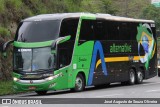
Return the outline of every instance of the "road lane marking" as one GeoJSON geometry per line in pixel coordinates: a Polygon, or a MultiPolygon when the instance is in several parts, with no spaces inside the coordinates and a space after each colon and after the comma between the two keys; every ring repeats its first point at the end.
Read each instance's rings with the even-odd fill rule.
{"type": "Polygon", "coordinates": [[[147,93],[152,92],[156,92],[160,91],[160,90],[148,90],[144,92],[149,92],[147,93]]]}
{"type": "Polygon", "coordinates": [[[125,95],[123,94],[112,94],[108,95],[96,96],[94,97],[107,97],[116,96],[125,95]]]}

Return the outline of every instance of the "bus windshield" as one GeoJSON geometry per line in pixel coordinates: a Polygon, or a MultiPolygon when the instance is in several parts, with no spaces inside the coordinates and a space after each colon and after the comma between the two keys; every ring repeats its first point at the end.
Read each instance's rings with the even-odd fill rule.
{"type": "Polygon", "coordinates": [[[24,42],[39,42],[51,40],[57,39],[59,34],[60,20],[47,20],[43,21],[27,21],[21,22],[16,33],[15,40],[15,41],[24,42]]]}
{"type": "Polygon", "coordinates": [[[14,50],[14,70],[23,71],[27,72],[36,71],[44,69],[45,70],[49,69],[53,69],[54,63],[53,64],[54,60],[54,55],[51,54],[51,49],[49,47],[45,47],[43,48],[28,49],[16,48],[14,50]]]}

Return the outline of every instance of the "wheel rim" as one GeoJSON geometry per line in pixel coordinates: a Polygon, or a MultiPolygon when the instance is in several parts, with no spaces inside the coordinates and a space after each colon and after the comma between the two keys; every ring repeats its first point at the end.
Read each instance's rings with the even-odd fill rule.
{"type": "Polygon", "coordinates": [[[78,90],[81,90],[82,86],[82,79],[78,77],[76,79],[76,86],[78,90]]]}
{"type": "Polygon", "coordinates": [[[138,72],[138,75],[137,73],[139,81],[141,82],[143,79],[143,74],[140,72],[138,72]]]}
{"type": "Polygon", "coordinates": [[[135,81],[135,76],[133,72],[130,72],[130,79],[131,83],[134,83],[135,81]]]}

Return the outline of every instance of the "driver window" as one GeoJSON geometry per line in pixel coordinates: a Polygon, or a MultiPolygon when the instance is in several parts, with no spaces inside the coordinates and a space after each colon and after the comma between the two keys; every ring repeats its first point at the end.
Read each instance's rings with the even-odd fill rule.
{"type": "Polygon", "coordinates": [[[67,41],[58,45],[58,61],[57,59],[58,63],[58,68],[61,68],[66,66],[70,64],[72,57],[72,56],[74,45],[76,35],[77,29],[79,18],[70,18],[68,19],[64,19],[61,24],[60,33],[60,37],[66,36],[70,35],[71,36],[70,40],[67,41]]]}

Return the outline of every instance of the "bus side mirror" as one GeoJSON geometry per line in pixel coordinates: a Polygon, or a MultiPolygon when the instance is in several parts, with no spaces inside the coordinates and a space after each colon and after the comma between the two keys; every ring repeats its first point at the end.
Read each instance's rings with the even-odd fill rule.
{"type": "Polygon", "coordinates": [[[10,40],[8,41],[2,45],[2,51],[0,52],[2,52],[4,57],[6,57],[7,56],[6,51],[9,45],[14,42],[14,40],[10,40]]]}
{"type": "Polygon", "coordinates": [[[61,37],[53,41],[52,45],[51,46],[51,50],[52,54],[56,53],[57,48],[56,50],[58,44],[62,43],[70,39],[72,37],[70,36],[64,36],[66,37],[61,37]]]}
{"type": "Polygon", "coordinates": [[[3,52],[6,52],[7,49],[10,44],[14,42],[14,40],[11,40],[7,41],[5,44],[4,42],[3,48],[3,52]]]}

